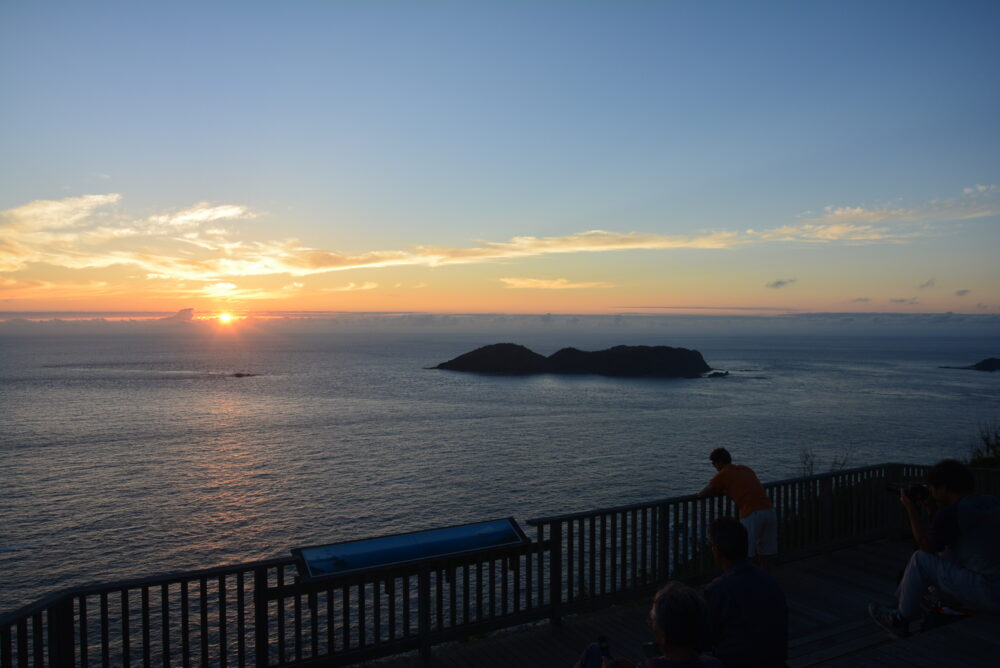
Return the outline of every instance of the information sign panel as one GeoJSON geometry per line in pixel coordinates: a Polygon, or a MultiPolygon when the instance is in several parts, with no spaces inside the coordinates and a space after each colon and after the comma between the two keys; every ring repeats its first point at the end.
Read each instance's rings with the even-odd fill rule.
{"type": "Polygon", "coordinates": [[[488,549],[523,545],[530,542],[513,517],[415,532],[323,545],[294,548],[291,552],[296,559],[302,579],[314,579],[393,565],[407,564],[429,558],[451,556],[488,549]]]}

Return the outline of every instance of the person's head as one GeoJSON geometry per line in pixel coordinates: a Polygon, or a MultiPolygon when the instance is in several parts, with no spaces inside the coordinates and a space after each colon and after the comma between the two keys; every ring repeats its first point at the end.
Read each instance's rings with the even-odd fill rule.
{"type": "Polygon", "coordinates": [[[960,498],[972,492],[975,485],[975,479],[971,470],[965,465],[955,459],[945,459],[934,465],[928,473],[927,480],[933,498],[939,502],[954,503],[960,498]]]}
{"type": "Polygon", "coordinates": [[[655,635],[657,644],[667,653],[672,649],[689,649],[694,650],[702,646],[707,637],[709,620],[707,604],[699,592],[683,583],[672,581],[661,589],[655,596],[650,614],[650,623],[655,635]]]}
{"type": "Polygon", "coordinates": [[[709,529],[709,536],[715,561],[721,566],[726,567],[732,563],[747,559],[749,542],[747,529],[736,518],[729,516],[722,516],[713,521],[709,529]]]}
{"type": "Polygon", "coordinates": [[[720,447],[712,451],[710,455],[710,460],[716,469],[720,469],[726,465],[731,464],[732,458],[729,452],[724,448],[720,447]]]}

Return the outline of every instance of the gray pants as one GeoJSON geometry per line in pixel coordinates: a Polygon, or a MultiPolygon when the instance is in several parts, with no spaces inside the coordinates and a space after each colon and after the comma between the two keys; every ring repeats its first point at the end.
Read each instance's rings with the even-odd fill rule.
{"type": "Polygon", "coordinates": [[[934,585],[941,591],[961,601],[963,607],[981,612],[994,613],[1000,612],[1000,582],[964,568],[953,562],[931,553],[917,550],[910,558],[897,591],[899,613],[907,620],[916,620],[922,616],[922,600],[929,586],[934,585]]]}

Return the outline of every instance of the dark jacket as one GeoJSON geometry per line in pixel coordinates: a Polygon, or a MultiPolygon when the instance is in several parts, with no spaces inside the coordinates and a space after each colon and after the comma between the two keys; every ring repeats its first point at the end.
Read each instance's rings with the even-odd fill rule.
{"type": "Polygon", "coordinates": [[[773,577],[744,560],[736,564],[707,586],[706,595],[711,620],[712,650],[727,668],[752,667],[756,668],[781,667],[786,665],[788,640],[788,609],[784,593],[773,577]]]}

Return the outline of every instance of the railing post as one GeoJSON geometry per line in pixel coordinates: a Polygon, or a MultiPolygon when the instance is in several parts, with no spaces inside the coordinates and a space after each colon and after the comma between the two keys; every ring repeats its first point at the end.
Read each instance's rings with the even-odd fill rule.
{"type": "Polygon", "coordinates": [[[418,635],[420,644],[419,651],[421,661],[425,664],[430,663],[431,653],[431,616],[430,565],[425,563],[420,566],[418,573],[418,635]]]}
{"type": "Polygon", "coordinates": [[[268,624],[269,620],[267,591],[268,587],[268,575],[266,566],[254,569],[254,588],[253,592],[255,643],[255,664],[257,668],[266,668],[269,664],[269,633],[268,624]]]}
{"type": "Polygon", "coordinates": [[[828,544],[832,542],[833,538],[833,516],[834,512],[832,475],[820,479],[819,483],[820,505],[820,523],[821,530],[820,534],[824,543],[828,544]]]}
{"type": "Polygon", "coordinates": [[[549,537],[550,549],[549,572],[550,606],[551,604],[550,623],[557,626],[561,625],[562,589],[562,525],[560,521],[554,521],[549,524],[549,537]]]}
{"type": "Polygon", "coordinates": [[[74,627],[73,596],[68,594],[50,607],[48,611],[48,648],[50,664],[53,668],[74,668],[74,627]]]}
{"type": "Polygon", "coordinates": [[[657,582],[667,582],[670,578],[669,568],[670,560],[669,550],[670,542],[670,529],[669,506],[665,504],[658,505],[657,540],[657,582]]]}
{"type": "MultiPolygon", "coordinates": [[[[899,503],[881,503],[882,529],[886,537],[897,537],[902,534],[909,535],[909,524],[905,513],[899,512],[899,503]]],[[[886,480],[890,482],[901,483],[904,475],[905,466],[901,464],[890,464],[885,467],[886,480]]]]}

